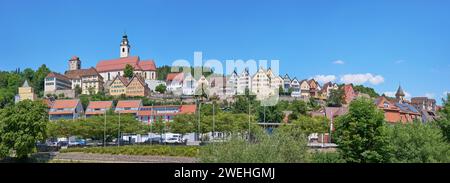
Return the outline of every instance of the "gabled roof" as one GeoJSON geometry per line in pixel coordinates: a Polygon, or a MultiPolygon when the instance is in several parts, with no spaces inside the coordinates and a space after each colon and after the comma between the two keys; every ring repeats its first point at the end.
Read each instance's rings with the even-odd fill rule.
{"type": "Polygon", "coordinates": [[[136,71],[154,71],[157,69],[153,60],[140,61],[139,57],[137,56],[129,56],[131,57],[127,57],[109,60],[105,60],[101,61],[97,64],[96,68],[98,72],[121,71],[125,68],[127,64],[131,65],[136,71]]]}
{"type": "Polygon", "coordinates": [[[129,82],[129,80],[125,77],[118,75],[112,80],[112,81],[110,85],[111,85],[116,81],[114,80],[118,79],[122,82],[124,86],[127,86],[129,82]]]}
{"type": "Polygon", "coordinates": [[[148,88],[147,86],[147,82],[146,84],[144,80],[140,75],[136,74],[129,80],[129,81],[127,85],[126,84],[127,88],[129,84],[132,83],[133,80],[138,80],[140,82],[143,87],[147,87],[148,88]]]}
{"type": "Polygon", "coordinates": [[[183,114],[188,114],[195,113],[196,111],[196,105],[181,105],[180,113],[183,114]]]}
{"type": "Polygon", "coordinates": [[[65,74],[66,77],[70,79],[81,79],[81,77],[90,76],[97,76],[103,79],[100,74],[99,74],[95,68],[92,67],[88,69],[82,69],[66,71],[65,74]]]}
{"type": "Polygon", "coordinates": [[[116,108],[136,108],[140,107],[140,106],[142,102],[141,100],[122,100],[118,101],[118,102],[116,106],[116,108]]]}
{"type": "Polygon", "coordinates": [[[47,74],[46,78],[52,77],[56,78],[60,80],[65,80],[69,81],[71,80],[67,77],[61,74],[54,72],[49,72],[51,73],[47,74]]]}
{"type": "Polygon", "coordinates": [[[143,61],[139,62],[139,66],[143,69],[141,70],[148,71],[156,71],[156,69],[155,62],[152,60],[145,60],[147,61],[143,61]]]}
{"type": "Polygon", "coordinates": [[[112,108],[113,102],[111,101],[91,101],[88,106],[87,109],[108,109],[112,108]]]}
{"type": "Polygon", "coordinates": [[[166,78],[166,81],[175,81],[173,80],[178,81],[182,81],[184,80],[184,76],[183,73],[169,73],[166,78]]]}
{"type": "Polygon", "coordinates": [[[53,109],[68,108],[72,108],[70,109],[76,108],[79,102],[79,100],[77,99],[72,99],[68,100],[55,100],[52,105],[51,108],[53,109]]]}

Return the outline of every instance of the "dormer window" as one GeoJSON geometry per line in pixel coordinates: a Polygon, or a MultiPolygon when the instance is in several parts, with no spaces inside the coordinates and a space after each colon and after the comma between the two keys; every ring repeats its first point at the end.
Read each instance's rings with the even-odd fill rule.
{"type": "Polygon", "coordinates": [[[384,104],[384,108],[389,108],[389,103],[385,102],[384,104]]]}

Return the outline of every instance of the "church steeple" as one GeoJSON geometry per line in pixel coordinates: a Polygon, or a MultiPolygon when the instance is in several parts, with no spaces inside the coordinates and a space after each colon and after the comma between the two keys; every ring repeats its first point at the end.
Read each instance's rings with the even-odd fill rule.
{"type": "Polygon", "coordinates": [[[403,101],[404,100],[405,94],[400,84],[399,87],[395,95],[396,97],[396,99],[400,100],[398,101],[403,101]]]}
{"type": "Polygon", "coordinates": [[[124,35],[123,34],[122,39],[120,47],[120,58],[124,58],[129,56],[130,48],[129,42],[127,36],[125,32],[124,35]]]}

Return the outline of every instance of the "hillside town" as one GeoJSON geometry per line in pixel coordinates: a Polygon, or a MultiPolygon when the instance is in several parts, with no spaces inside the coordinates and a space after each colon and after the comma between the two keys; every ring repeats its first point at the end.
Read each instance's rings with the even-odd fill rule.
{"type": "MultiPolygon", "coordinates": [[[[426,123],[436,119],[439,108],[436,104],[436,100],[425,97],[412,97],[409,101],[405,96],[403,89],[399,86],[394,98],[383,96],[370,96],[366,93],[355,91],[352,84],[340,84],[329,82],[321,84],[313,79],[303,79],[291,78],[287,73],[283,76],[275,74],[271,69],[259,68],[256,73],[250,73],[248,69],[244,69],[242,73],[233,72],[229,75],[213,75],[196,78],[189,72],[168,73],[165,80],[157,80],[157,67],[154,60],[143,60],[138,56],[130,56],[131,47],[127,35],[123,35],[120,45],[120,58],[100,60],[95,67],[83,68],[81,58],[75,55],[68,60],[68,70],[63,73],[51,72],[45,77],[43,98],[48,106],[50,120],[83,118],[95,115],[100,115],[111,109],[118,113],[132,114],[139,120],[146,123],[151,123],[158,118],[170,121],[178,114],[197,112],[196,98],[200,95],[206,95],[204,102],[215,100],[230,103],[234,102],[235,96],[244,95],[246,91],[255,96],[257,100],[264,100],[271,97],[277,96],[279,101],[288,101],[301,100],[307,102],[311,100],[316,102],[321,106],[316,110],[308,112],[313,116],[323,116],[331,119],[344,114],[348,111],[348,105],[352,100],[362,97],[372,99],[376,106],[384,112],[386,121],[392,123],[409,123],[416,120],[426,123]],[[141,99],[134,100],[133,97],[156,98],[166,99],[170,98],[183,101],[181,105],[144,106],[141,99]],[[84,108],[77,96],[82,95],[91,95],[102,93],[106,95],[121,98],[118,102],[108,101],[91,101],[84,108]],[[334,106],[327,106],[326,103],[333,91],[342,90],[342,105],[334,106]],[[132,75],[125,76],[126,66],[131,66],[132,75]],[[163,87],[163,91],[156,91],[156,87],[163,87]],[[128,97],[132,100],[124,100],[128,97]]],[[[27,99],[34,100],[38,99],[32,88],[26,80],[18,90],[16,102],[27,99]]],[[[287,116],[280,122],[289,123],[289,111],[284,111],[287,116]]]]}

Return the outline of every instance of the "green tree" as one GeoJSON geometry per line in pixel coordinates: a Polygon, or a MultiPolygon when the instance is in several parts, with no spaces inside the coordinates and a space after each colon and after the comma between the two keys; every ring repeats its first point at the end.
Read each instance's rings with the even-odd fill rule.
{"type": "Polygon", "coordinates": [[[160,67],[158,67],[156,73],[158,73],[157,76],[157,80],[166,80],[167,75],[170,73],[171,73],[171,67],[166,65],[160,67]]]}
{"type": "Polygon", "coordinates": [[[130,64],[127,64],[124,69],[124,77],[130,78],[133,77],[134,73],[134,69],[133,66],[129,65],[130,64]]]}
{"type": "Polygon", "coordinates": [[[156,85],[155,91],[159,92],[160,93],[165,93],[166,91],[166,86],[162,84],[161,84],[157,86],[156,85]]]}
{"type": "Polygon", "coordinates": [[[380,96],[373,88],[362,86],[364,85],[355,85],[357,86],[353,86],[354,91],[367,94],[372,98],[376,98],[380,96]]]}
{"type": "Polygon", "coordinates": [[[75,95],[77,96],[81,94],[82,93],[82,89],[81,89],[80,85],[77,84],[75,87],[75,95]]]}
{"type": "Polygon", "coordinates": [[[450,93],[447,94],[447,98],[445,101],[443,98],[443,106],[441,110],[439,112],[440,116],[441,116],[436,122],[437,125],[441,130],[448,143],[450,143],[450,100],[449,102],[450,97],[450,93]]]}
{"type": "Polygon", "coordinates": [[[13,106],[7,107],[1,110],[0,111],[0,157],[10,156],[13,151],[18,159],[22,159],[26,157],[35,150],[35,145],[37,141],[43,141],[46,136],[45,130],[48,121],[47,108],[41,101],[36,101],[24,100],[13,106]]]}
{"type": "Polygon", "coordinates": [[[300,100],[294,100],[294,102],[293,100],[289,106],[289,108],[292,112],[293,113],[289,116],[291,120],[299,119],[298,118],[302,115],[306,115],[307,111],[307,105],[304,101],[300,100]]]}
{"type": "Polygon", "coordinates": [[[284,116],[283,112],[275,105],[276,106],[259,106],[257,109],[257,118],[259,122],[273,123],[277,123],[281,122],[284,116]]]}
{"type": "Polygon", "coordinates": [[[344,91],[341,89],[337,89],[339,90],[331,90],[330,95],[328,98],[327,102],[327,106],[332,107],[341,107],[344,99],[344,91]]]}
{"type": "Polygon", "coordinates": [[[410,124],[396,124],[388,128],[389,141],[391,145],[394,149],[392,152],[393,155],[390,161],[395,163],[399,162],[416,163],[421,163],[450,162],[450,144],[446,143],[443,137],[442,133],[439,128],[433,125],[429,124],[424,124],[418,121],[416,121],[410,124]]]}
{"type": "Polygon", "coordinates": [[[388,162],[390,155],[390,151],[388,143],[388,138],[385,127],[384,115],[382,111],[378,110],[374,103],[370,100],[361,98],[350,103],[349,113],[337,118],[335,122],[336,127],[335,136],[336,142],[339,147],[339,151],[343,158],[348,162],[360,162],[364,163],[369,162],[388,162]]]}
{"type": "Polygon", "coordinates": [[[34,76],[33,84],[35,92],[37,93],[39,97],[42,97],[43,95],[44,87],[44,83],[45,77],[52,71],[44,64],[42,64],[35,73],[34,76]]]}
{"type": "Polygon", "coordinates": [[[194,131],[194,127],[195,115],[191,114],[183,114],[181,115],[177,115],[170,124],[170,131],[174,133],[179,133],[183,135],[194,131]]]}
{"type": "Polygon", "coordinates": [[[291,124],[291,128],[297,128],[303,133],[307,135],[311,134],[312,133],[326,133],[329,131],[330,127],[329,120],[325,117],[313,117],[305,116],[300,116],[298,119],[294,120],[291,124]]]}

